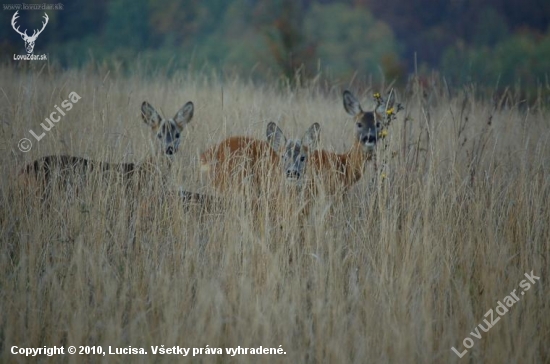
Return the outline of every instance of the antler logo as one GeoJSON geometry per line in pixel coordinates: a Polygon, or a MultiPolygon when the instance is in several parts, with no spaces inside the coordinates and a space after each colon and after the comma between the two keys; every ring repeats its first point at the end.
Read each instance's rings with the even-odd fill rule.
{"type": "Polygon", "coordinates": [[[11,24],[14,30],[19,34],[20,34],[25,43],[26,50],[29,55],[33,53],[35,42],[37,38],[45,28],[47,24],[49,19],[46,12],[44,16],[45,22],[42,22],[42,28],[38,31],[34,29],[32,36],[27,36],[27,29],[23,32],[19,31],[19,25],[16,29],[16,20],[19,16],[18,15],[18,11],[16,11],[12,18],[11,24]]]}

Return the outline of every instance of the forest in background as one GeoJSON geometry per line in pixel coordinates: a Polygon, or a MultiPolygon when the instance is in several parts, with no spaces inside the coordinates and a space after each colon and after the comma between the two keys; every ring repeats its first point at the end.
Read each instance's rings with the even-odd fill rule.
{"type": "MultiPolygon", "coordinates": [[[[457,85],[471,82],[496,88],[519,85],[528,89],[549,89],[548,74],[550,58],[550,2],[545,0],[487,0],[482,3],[465,0],[436,1],[430,0],[387,0],[382,2],[371,0],[158,0],[74,0],[63,3],[63,10],[46,12],[50,19],[46,29],[37,40],[34,54],[49,54],[49,60],[64,67],[82,66],[91,61],[129,68],[136,59],[144,60],[154,68],[162,67],[168,71],[184,68],[221,70],[261,79],[288,77],[320,78],[332,81],[348,81],[353,78],[403,83],[412,72],[420,75],[441,74],[449,82],[457,85]]],[[[13,54],[24,54],[23,42],[10,23],[14,10],[8,10],[5,3],[0,16],[0,50],[4,61],[13,60],[13,54]]],[[[41,26],[43,11],[20,11],[18,25],[30,31],[41,26]]],[[[29,1],[40,4],[44,1],[29,1]]]]}

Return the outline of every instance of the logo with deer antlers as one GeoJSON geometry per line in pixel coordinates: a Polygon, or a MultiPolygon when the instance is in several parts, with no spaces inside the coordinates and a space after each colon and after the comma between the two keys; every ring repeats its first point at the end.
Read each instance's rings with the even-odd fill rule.
{"type": "Polygon", "coordinates": [[[12,18],[11,24],[14,30],[19,34],[20,34],[25,43],[25,49],[29,55],[33,53],[35,42],[37,38],[45,28],[47,24],[49,19],[46,12],[44,16],[45,22],[42,22],[42,28],[38,31],[34,29],[32,36],[27,35],[27,29],[23,32],[19,31],[19,25],[16,29],[16,20],[19,16],[18,15],[18,11],[16,11],[12,18]]]}

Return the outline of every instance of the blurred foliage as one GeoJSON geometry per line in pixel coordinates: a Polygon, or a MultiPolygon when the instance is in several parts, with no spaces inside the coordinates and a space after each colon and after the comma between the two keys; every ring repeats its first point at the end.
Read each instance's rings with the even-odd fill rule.
{"type": "MultiPolygon", "coordinates": [[[[37,42],[35,54],[47,52],[50,60],[65,67],[85,65],[90,62],[109,63],[130,71],[135,59],[146,60],[150,67],[197,69],[210,68],[219,72],[229,70],[261,78],[280,75],[289,80],[299,77],[320,78],[346,82],[353,78],[394,81],[405,80],[410,72],[430,73],[434,68],[458,83],[471,81],[504,86],[521,82],[535,87],[548,78],[550,1],[526,0],[486,0],[482,3],[461,0],[441,1],[423,0],[241,0],[72,0],[60,11],[49,11],[50,23],[37,42]]],[[[22,39],[11,29],[10,22],[13,11],[0,12],[0,50],[7,61],[24,51],[22,39]]],[[[41,21],[42,11],[21,11],[18,24],[31,30],[41,21]]],[[[26,3],[43,3],[45,0],[32,0],[26,3]]]]}
{"type": "Polygon", "coordinates": [[[103,44],[110,52],[145,49],[149,43],[150,28],[149,19],[150,10],[148,0],[112,0],[108,3],[107,12],[107,20],[103,40],[103,44]]]}
{"type": "MultiPolygon", "coordinates": [[[[215,28],[205,36],[204,41],[193,45],[198,63],[208,63],[218,68],[222,67],[233,68],[241,72],[246,72],[251,70],[261,59],[262,55],[266,55],[267,47],[262,36],[251,25],[252,14],[250,9],[247,9],[247,0],[235,0],[228,5],[218,22],[215,28]]],[[[273,62],[269,66],[274,66],[273,62]]]]}
{"type": "Polygon", "coordinates": [[[550,52],[550,31],[544,36],[536,37],[528,33],[505,37],[492,46],[478,45],[469,46],[463,43],[459,43],[445,51],[442,62],[442,70],[455,81],[466,80],[470,82],[474,81],[478,83],[492,85],[502,85],[506,86],[520,84],[524,86],[534,86],[548,83],[550,52]]]}
{"type": "Polygon", "coordinates": [[[363,8],[356,9],[341,3],[334,4],[314,4],[306,16],[304,24],[304,34],[309,43],[316,42],[316,57],[332,72],[334,77],[352,77],[354,72],[386,76],[384,69],[385,63],[395,62],[399,57],[398,46],[391,29],[386,23],[376,20],[368,10],[363,8]]]}

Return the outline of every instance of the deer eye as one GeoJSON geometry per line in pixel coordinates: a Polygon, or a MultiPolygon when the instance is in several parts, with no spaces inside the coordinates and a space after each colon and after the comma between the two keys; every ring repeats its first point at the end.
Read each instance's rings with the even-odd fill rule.
{"type": "Polygon", "coordinates": [[[358,122],[357,124],[356,122],[356,126],[359,128],[363,127],[362,126],[362,124],[358,122]]]}
{"type": "Polygon", "coordinates": [[[178,139],[180,138],[180,133],[176,133],[175,138],[178,139]]]}
{"type": "Polygon", "coordinates": [[[305,156],[301,156],[300,161],[303,162],[305,161],[306,157],[305,156]]]}

